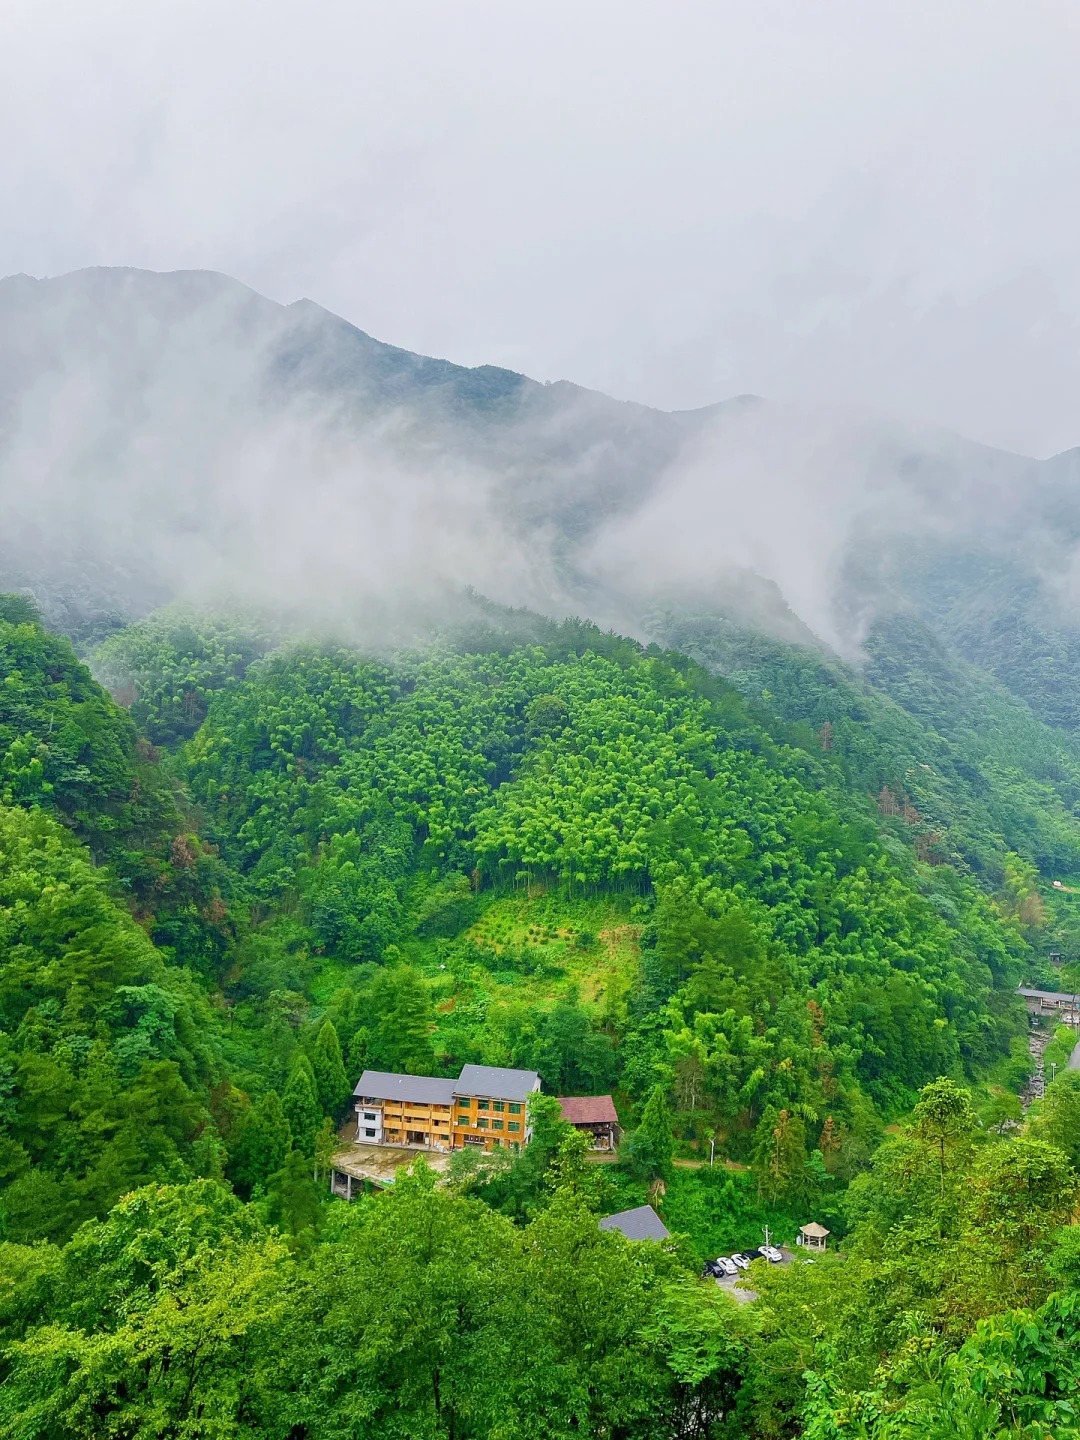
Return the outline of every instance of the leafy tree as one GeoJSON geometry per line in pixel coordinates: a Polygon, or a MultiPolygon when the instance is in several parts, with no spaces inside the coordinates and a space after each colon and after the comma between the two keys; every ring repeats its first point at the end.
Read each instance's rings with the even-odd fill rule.
{"type": "Polygon", "coordinates": [[[528,704],[526,715],[526,734],[533,739],[556,734],[566,727],[570,720],[569,708],[558,695],[545,694],[538,696],[528,704]]]}
{"type": "Polygon", "coordinates": [[[519,1057],[537,1068],[545,1085],[552,1090],[571,1094],[605,1092],[615,1080],[615,1055],[611,1038],[595,1027],[574,994],[558,1001],[541,1020],[532,1053],[519,1057]]]}
{"type": "Polygon", "coordinates": [[[408,1433],[438,1435],[491,1433],[507,1412],[506,1378],[514,1368],[506,1364],[524,1338],[523,1317],[515,1301],[519,1291],[511,1224],[475,1200],[463,1199],[437,1187],[433,1175],[421,1166],[416,1175],[399,1179],[381,1204],[353,1208],[342,1222],[333,1247],[316,1255],[316,1309],[313,1319],[322,1338],[325,1358],[319,1378],[318,1405],[328,1413],[330,1433],[347,1433],[361,1427],[377,1435],[403,1423],[408,1433]]]}
{"type": "Polygon", "coordinates": [[[1075,1168],[1080,1168],[1080,1071],[1063,1070],[1046,1086],[1045,1095],[1031,1119],[1030,1133],[1061,1151],[1075,1168]]]}
{"type": "Polygon", "coordinates": [[[977,1122],[971,1103],[970,1092],[944,1077],[924,1086],[914,1112],[914,1135],[934,1151],[937,1158],[941,1191],[944,1195],[947,1168],[968,1151],[977,1122]]]}
{"type": "Polygon", "coordinates": [[[964,1220],[972,1259],[968,1273],[975,1282],[981,1281],[983,1313],[990,1314],[999,1308],[1001,1267],[1007,1267],[1012,1301],[1034,1306],[1046,1298],[1050,1288],[1047,1260],[1059,1230],[1070,1219],[1080,1195],[1077,1177],[1063,1153],[1044,1142],[1023,1137],[1004,1145],[989,1145],[979,1155],[964,1186],[964,1220]]]}
{"type": "Polygon", "coordinates": [[[62,1253],[44,1285],[31,1275],[41,1307],[30,1326],[9,1334],[4,1387],[0,1387],[0,1432],[15,1435],[33,1417],[34,1434],[95,1438],[107,1433],[140,1436],[205,1433],[208,1415],[221,1433],[284,1435],[298,1415],[276,1388],[291,1279],[287,1253],[280,1241],[261,1232],[252,1219],[213,1182],[198,1182],[190,1187],[142,1189],[127,1197],[106,1221],[85,1226],[62,1253]]]}
{"type": "Polygon", "coordinates": [[[305,1155],[294,1149],[287,1155],[281,1168],[268,1178],[266,1199],[263,1208],[270,1222],[292,1237],[301,1246],[310,1245],[318,1222],[321,1193],[314,1175],[311,1160],[305,1155]]]}
{"type": "Polygon", "coordinates": [[[1077,1295],[1056,1297],[1036,1312],[1018,1309],[980,1323],[962,1348],[950,1351],[946,1343],[926,1334],[880,1377],[877,1386],[853,1394],[844,1392],[829,1374],[809,1374],[805,1434],[811,1440],[839,1440],[854,1420],[865,1440],[923,1440],[923,1436],[972,1440],[1007,1434],[1076,1440],[1074,1396],[1080,1381],[1076,1366],[1077,1295]]]}

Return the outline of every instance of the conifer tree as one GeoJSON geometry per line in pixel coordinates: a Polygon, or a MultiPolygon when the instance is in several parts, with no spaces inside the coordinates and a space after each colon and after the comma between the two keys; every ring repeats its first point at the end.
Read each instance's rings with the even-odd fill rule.
{"type": "Polygon", "coordinates": [[[339,1038],[333,1022],[328,1018],[319,1030],[312,1057],[312,1066],[319,1102],[324,1113],[336,1117],[349,1095],[350,1087],[344,1066],[339,1038]]]}
{"type": "MultiPolygon", "coordinates": [[[[806,1189],[813,1181],[813,1174],[806,1171],[808,1162],[805,1125],[801,1117],[790,1109],[768,1106],[761,1117],[754,1153],[754,1165],[760,1194],[769,1200],[805,1198],[806,1189]]],[[[819,1168],[824,1175],[824,1166],[822,1161],[819,1168]]]]}
{"type": "Polygon", "coordinates": [[[379,1030],[379,1051],[388,1068],[415,1074],[431,1074],[435,1067],[432,1040],[433,1017],[430,1000],[422,977],[413,968],[401,967],[392,977],[394,989],[392,1003],[381,1019],[379,1030]]]}
{"type": "Polygon", "coordinates": [[[294,1150],[287,1156],[281,1169],[269,1178],[264,1212],[270,1220],[294,1237],[310,1234],[317,1226],[320,1192],[309,1163],[299,1151],[294,1150]]]}
{"type": "Polygon", "coordinates": [[[322,1117],[311,1063],[303,1053],[297,1053],[282,1100],[282,1108],[290,1127],[293,1144],[302,1154],[310,1156],[313,1152],[316,1137],[322,1117]]]}
{"type": "Polygon", "coordinates": [[[258,1186],[265,1186],[270,1176],[281,1168],[292,1145],[292,1133],[276,1091],[270,1089],[252,1106],[238,1123],[231,1147],[229,1174],[241,1191],[249,1194],[258,1186]]]}
{"type": "Polygon", "coordinates": [[[665,1085],[657,1084],[651,1090],[643,1111],[641,1123],[634,1134],[631,1147],[636,1170],[650,1178],[665,1178],[670,1172],[674,1146],[671,1118],[668,1106],[665,1085]]]}

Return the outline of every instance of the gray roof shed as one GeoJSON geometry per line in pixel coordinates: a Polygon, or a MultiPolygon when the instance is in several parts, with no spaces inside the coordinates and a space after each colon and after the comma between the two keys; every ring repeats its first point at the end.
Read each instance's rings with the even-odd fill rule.
{"type": "Polygon", "coordinates": [[[652,1206],[648,1204],[603,1218],[599,1222],[599,1229],[604,1230],[618,1230],[627,1238],[633,1240],[642,1240],[646,1239],[661,1240],[669,1237],[670,1233],[652,1206]]]}

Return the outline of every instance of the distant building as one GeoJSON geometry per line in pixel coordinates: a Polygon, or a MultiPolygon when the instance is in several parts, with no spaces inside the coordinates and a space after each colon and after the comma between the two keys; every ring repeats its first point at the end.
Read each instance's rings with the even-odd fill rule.
{"type": "Polygon", "coordinates": [[[467,1064],[455,1080],[365,1070],[354,1091],[357,1116],[356,1143],[449,1151],[467,1146],[490,1150],[504,1146],[518,1151],[530,1136],[526,1113],[527,1097],[541,1088],[537,1072],[467,1064]]]}
{"type": "Polygon", "coordinates": [[[604,1230],[618,1230],[629,1240],[643,1240],[650,1239],[659,1241],[669,1238],[670,1233],[651,1205],[644,1205],[603,1218],[599,1222],[599,1229],[604,1230]]]}
{"type": "Polygon", "coordinates": [[[1024,1000],[1030,1016],[1039,1019],[1051,1017],[1060,1019],[1062,1023],[1071,1024],[1080,1023],[1080,996],[1075,992],[1054,992],[1018,986],[1017,994],[1024,1000]]]}
{"type": "Polygon", "coordinates": [[[617,1113],[611,1095],[585,1097],[560,1097],[559,1102],[564,1119],[576,1128],[590,1135],[593,1149],[601,1151],[613,1151],[617,1146],[620,1132],[617,1113]]]}
{"type": "Polygon", "coordinates": [[[827,1229],[814,1221],[800,1227],[797,1243],[805,1249],[814,1252],[822,1252],[826,1250],[828,1237],[830,1233],[827,1229]]]}

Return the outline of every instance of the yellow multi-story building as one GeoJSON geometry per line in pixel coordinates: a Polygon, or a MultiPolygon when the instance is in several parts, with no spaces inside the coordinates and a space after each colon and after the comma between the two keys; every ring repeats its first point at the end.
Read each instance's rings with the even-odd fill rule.
{"type": "Polygon", "coordinates": [[[356,1143],[451,1150],[470,1145],[487,1150],[504,1147],[519,1150],[530,1138],[526,1108],[529,1095],[541,1089],[537,1072],[467,1064],[457,1081],[365,1070],[354,1091],[358,1121],[356,1143]]]}
{"type": "Polygon", "coordinates": [[[541,1088],[537,1072],[467,1064],[463,1068],[454,1089],[453,1149],[468,1145],[488,1150],[505,1147],[518,1151],[529,1139],[526,1107],[529,1096],[541,1088]]]}
{"type": "Polygon", "coordinates": [[[372,1071],[365,1071],[354,1092],[358,1119],[357,1143],[415,1146],[448,1150],[452,1148],[454,1080],[372,1071]]]}

